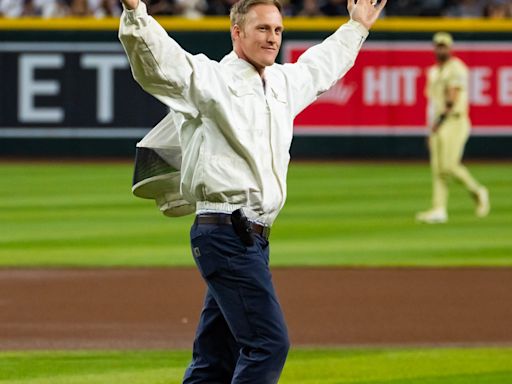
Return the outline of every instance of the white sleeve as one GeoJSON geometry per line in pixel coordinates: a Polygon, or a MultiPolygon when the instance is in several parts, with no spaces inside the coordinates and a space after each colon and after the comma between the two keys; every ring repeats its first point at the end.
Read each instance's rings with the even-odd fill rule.
{"type": "Polygon", "coordinates": [[[148,15],[144,2],[140,1],[138,7],[133,10],[124,9],[120,22],[119,38],[125,50],[132,69],[133,76],[143,89],[154,96],[173,110],[191,118],[197,117],[199,113],[198,107],[201,93],[200,85],[204,83],[197,79],[204,77],[209,70],[208,60],[198,58],[190,54],[180,47],[178,43],[170,37],[154,18],[148,15]]]}
{"type": "Polygon", "coordinates": [[[349,69],[353,66],[358,53],[369,32],[366,28],[356,21],[351,20],[339,28],[336,32],[319,44],[312,47],[302,54],[297,63],[284,65],[284,71],[293,90],[291,94],[293,111],[296,115],[309,105],[330,88],[347,73],[349,69]]]}

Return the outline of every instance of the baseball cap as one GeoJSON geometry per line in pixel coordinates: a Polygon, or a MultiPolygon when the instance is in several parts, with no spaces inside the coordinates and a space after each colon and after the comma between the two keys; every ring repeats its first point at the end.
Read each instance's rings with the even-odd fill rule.
{"type": "Polygon", "coordinates": [[[453,38],[452,37],[449,33],[443,32],[436,32],[433,37],[433,41],[435,44],[444,45],[448,46],[448,47],[452,46],[453,42],[453,38]]]}

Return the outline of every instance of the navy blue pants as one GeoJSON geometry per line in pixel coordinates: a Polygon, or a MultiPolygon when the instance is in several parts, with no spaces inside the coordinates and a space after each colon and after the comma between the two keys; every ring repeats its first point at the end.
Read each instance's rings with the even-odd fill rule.
{"type": "Polygon", "coordinates": [[[191,243],[193,256],[200,272],[208,287],[204,305],[199,322],[193,348],[193,359],[184,376],[183,384],[266,384],[277,383],[284,365],[289,347],[288,335],[283,315],[273,287],[269,265],[269,248],[267,240],[255,234],[255,245],[248,247],[243,244],[230,225],[200,224],[195,223],[191,230],[191,243]]]}

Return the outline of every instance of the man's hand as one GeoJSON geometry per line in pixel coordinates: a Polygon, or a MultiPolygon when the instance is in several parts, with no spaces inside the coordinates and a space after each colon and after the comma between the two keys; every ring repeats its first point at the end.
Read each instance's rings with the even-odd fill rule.
{"type": "Polygon", "coordinates": [[[129,10],[133,10],[133,9],[137,8],[138,5],[140,0],[121,0],[125,8],[129,10]]]}
{"type": "Polygon", "coordinates": [[[437,122],[433,124],[431,128],[431,132],[432,134],[436,134],[439,130],[441,126],[442,125],[438,122],[437,122]]]}
{"type": "Polygon", "coordinates": [[[383,0],[376,6],[377,0],[348,0],[348,4],[347,6],[351,19],[360,23],[369,30],[378,18],[388,0],[383,0]]]}
{"type": "Polygon", "coordinates": [[[445,121],[448,116],[449,112],[449,110],[447,110],[441,114],[434,123],[431,128],[431,132],[434,134],[437,133],[445,121]]]}

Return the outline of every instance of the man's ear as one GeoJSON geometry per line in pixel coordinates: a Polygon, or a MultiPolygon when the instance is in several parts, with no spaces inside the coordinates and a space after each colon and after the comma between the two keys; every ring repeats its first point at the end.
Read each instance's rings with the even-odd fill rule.
{"type": "Polygon", "coordinates": [[[236,24],[231,27],[231,35],[232,41],[234,41],[239,38],[242,32],[242,31],[239,25],[237,24],[236,24]]]}

